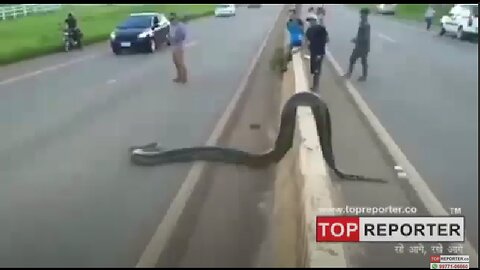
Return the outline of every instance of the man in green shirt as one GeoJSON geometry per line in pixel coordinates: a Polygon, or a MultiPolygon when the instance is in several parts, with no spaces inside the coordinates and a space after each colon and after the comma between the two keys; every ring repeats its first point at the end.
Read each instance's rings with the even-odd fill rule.
{"type": "Polygon", "coordinates": [[[362,69],[363,72],[361,77],[357,80],[361,81],[365,81],[367,77],[368,71],[368,65],[367,60],[368,54],[370,50],[370,25],[368,21],[369,8],[362,8],[360,11],[360,24],[358,30],[357,35],[352,41],[355,45],[352,53],[350,57],[348,73],[344,75],[346,78],[350,78],[353,71],[354,65],[359,58],[361,59],[362,69]]]}

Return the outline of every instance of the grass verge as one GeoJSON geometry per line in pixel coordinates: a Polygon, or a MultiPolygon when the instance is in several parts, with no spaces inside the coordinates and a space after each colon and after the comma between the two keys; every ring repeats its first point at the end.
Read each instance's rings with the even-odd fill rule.
{"type": "MultiPolygon", "coordinates": [[[[394,17],[396,18],[420,22],[424,22],[424,14],[429,4],[398,4],[394,17]]],[[[450,4],[434,4],[432,5],[436,12],[433,22],[434,25],[440,25],[440,18],[444,15],[448,14],[449,10],[454,5],[450,4]]],[[[358,8],[367,7],[374,13],[376,9],[376,4],[352,4],[351,6],[358,8]]]]}
{"type": "Polygon", "coordinates": [[[84,34],[84,44],[86,45],[106,40],[108,39],[111,32],[118,23],[127,17],[130,13],[137,12],[158,12],[163,13],[176,12],[186,21],[201,17],[213,15],[215,5],[205,4],[182,5],[162,4],[164,5],[104,5],[98,6],[76,5],[65,5],[61,10],[46,14],[32,16],[0,22],[0,33],[2,37],[2,41],[0,44],[0,65],[3,65],[39,56],[62,51],[63,47],[63,23],[68,12],[72,12],[77,18],[80,27],[84,34]]]}

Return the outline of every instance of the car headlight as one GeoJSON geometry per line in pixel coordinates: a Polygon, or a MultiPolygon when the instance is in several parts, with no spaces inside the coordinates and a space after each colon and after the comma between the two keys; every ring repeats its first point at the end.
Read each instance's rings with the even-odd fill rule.
{"type": "Polygon", "coordinates": [[[147,32],[143,32],[138,35],[138,38],[147,38],[145,37],[149,36],[150,32],[146,31],[147,32]]]}
{"type": "Polygon", "coordinates": [[[116,35],[115,32],[112,32],[110,35],[110,37],[112,40],[115,39],[116,35]]]}

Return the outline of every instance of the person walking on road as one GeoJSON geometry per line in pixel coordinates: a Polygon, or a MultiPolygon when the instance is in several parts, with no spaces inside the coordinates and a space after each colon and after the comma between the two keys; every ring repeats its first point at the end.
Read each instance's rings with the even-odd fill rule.
{"type": "Polygon", "coordinates": [[[433,20],[435,13],[435,11],[431,5],[428,5],[426,12],[425,10],[425,15],[426,27],[427,31],[430,30],[433,20]]]}
{"type": "Polygon", "coordinates": [[[321,68],[323,60],[325,53],[325,47],[329,40],[328,33],[324,26],[315,21],[306,31],[306,36],[310,53],[310,71],[313,76],[313,84],[311,90],[317,92],[318,92],[319,83],[319,79],[321,72],[321,68]]]}
{"type": "Polygon", "coordinates": [[[177,76],[173,81],[177,83],[186,83],[188,79],[187,78],[187,71],[184,60],[184,48],[186,37],[186,28],[184,24],[180,21],[175,13],[171,13],[170,16],[171,27],[170,38],[170,42],[173,47],[173,51],[172,56],[174,65],[175,65],[177,76]]]}
{"type": "Polygon", "coordinates": [[[362,69],[363,72],[361,77],[359,77],[358,81],[365,81],[367,77],[368,71],[368,65],[367,60],[368,54],[370,50],[370,25],[368,21],[369,8],[362,8],[360,11],[360,24],[358,30],[357,35],[352,41],[355,45],[349,60],[349,67],[348,71],[345,75],[345,78],[349,79],[352,74],[354,66],[359,57],[361,59],[362,69]]]}

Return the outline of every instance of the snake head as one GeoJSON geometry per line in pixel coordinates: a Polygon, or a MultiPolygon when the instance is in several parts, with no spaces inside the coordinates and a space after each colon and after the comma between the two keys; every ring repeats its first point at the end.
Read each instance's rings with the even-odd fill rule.
{"type": "Polygon", "coordinates": [[[129,151],[133,154],[138,154],[141,152],[157,152],[161,151],[160,148],[159,146],[158,148],[158,143],[154,142],[152,143],[140,146],[133,146],[129,148],[129,151]]]}

